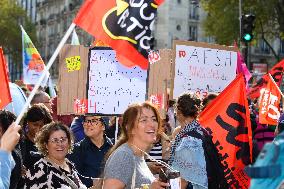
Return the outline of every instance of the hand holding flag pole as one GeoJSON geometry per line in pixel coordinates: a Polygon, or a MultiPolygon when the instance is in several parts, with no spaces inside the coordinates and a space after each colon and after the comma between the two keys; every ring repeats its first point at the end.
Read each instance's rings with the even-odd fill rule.
{"type": "Polygon", "coordinates": [[[70,36],[76,25],[73,22],[69,27],[67,31],[57,47],[55,51],[50,59],[47,64],[43,72],[43,73],[36,84],[28,98],[24,106],[16,120],[16,123],[14,124],[18,125],[30,103],[35,94],[44,78],[48,72],[55,60],[60,51],[67,40],[69,36],[70,36]]]}

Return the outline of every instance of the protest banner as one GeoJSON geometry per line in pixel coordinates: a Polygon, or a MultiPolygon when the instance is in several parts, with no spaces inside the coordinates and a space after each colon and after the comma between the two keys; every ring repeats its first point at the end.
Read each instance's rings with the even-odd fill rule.
{"type": "Polygon", "coordinates": [[[249,178],[244,171],[244,167],[251,163],[252,157],[252,136],[250,116],[246,94],[245,80],[243,74],[239,74],[236,79],[219,94],[217,98],[210,103],[199,116],[199,123],[213,136],[212,140],[217,149],[223,165],[226,180],[231,189],[247,189],[249,186],[249,178]]]}
{"type": "Polygon", "coordinates": [[[73,107],[77,104],[78,100],[86,99],[87,70],[88,66],[88,56],[89,48],[81,45],[64,45],[60,52],[59,57],[59,68],[58,89],[57,112],[58,115],[81,114],[86,113],[83,111],[75,111],[73,107]]]}
{"type": "Polygon", "coordinates": [[[148,100],[157,107],[160,111],[160,113],[164,113],[166,111],[167,107],[167,102],[168,98],[167,89],[169,86],[168,84],[173,73],[172,72],[172,64],[173,51],[170,49],[160,49],[159,52],[160,60],[159,60],[152,64],[150,64],[149,72],[148,87],[148,100]]]}
{"type": "Polygon", "coordinates": [[[174,54],[175,65],[173,81],[173,91],[171,95],[174,98],[176,98],[185,92],[196,93],[198,90],[200,94],[205,92],[210,93],[210,92],[219,93],[232,82],[236,75],[237,57],[237,47],[228,47],[219,45],[196,42],[188,41],[174,41],[174,54]]]}
{"type": "Polygon", "coordinates": [[[146,99],[146,88],[147,70],[144,70],[137,66],[130,68],[123,65],[117,61],[115,51],[108,47],[95,47],[92,49],[90,49],[89,56],[89,64],[87,92],[88,106],[88,113],[102,114],[113,115],[118,115],[123,113],[127,109],[128,105],[133,103],[144,102],[146,99]]]}
{"type": "MultiPolygon", "coordinates": [[[[258,98],[260,95],[260,90],[267,85],[268,80],[269,76],[268,74],[264,74],[261,79],[258,80],[256,84],[251,87],[247,95],[252,99],[258,98]]],[[[273,67],[269,72],[271,75],[273,79],[276,83],[279,88],[282,81],[283,74],[284,68],[284,59],[283,59],[275,65],[273,67]]]]}

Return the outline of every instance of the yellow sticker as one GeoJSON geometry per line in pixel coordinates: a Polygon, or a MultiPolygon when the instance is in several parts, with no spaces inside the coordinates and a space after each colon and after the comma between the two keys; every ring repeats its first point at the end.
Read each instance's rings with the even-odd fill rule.
{"type": "Polygon", "coordinates": [[[72,56],[74,57],[70,57],[65,59],[67,68],[68,70],[68,72],[77,71],[75,70],[80,70],[81,67],[80,56],[72,56]]]}

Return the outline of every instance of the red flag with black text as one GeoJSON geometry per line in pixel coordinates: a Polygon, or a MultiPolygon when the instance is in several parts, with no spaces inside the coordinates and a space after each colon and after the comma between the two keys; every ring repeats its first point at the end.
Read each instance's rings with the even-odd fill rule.
{"type": "Polygon", "coordinates": [[[110,45],[115,50],[118,61],[124,65],[130,67],[137,65],[144,69],[148,69],[148,52],[150,49],[150,41],[152,38],[152,32],[154,28],[154,23],[156,12],[158,7],[164,0],[142,0],[138,1],[126,0],[86,0],[80,9],[76,17],[73,21],[75,24],[85,30],[96,38],[104,43],[110,45]]]}
{"type": "Polygon", "coordinates": [[[247,189],[249,185],[249,177],[245,174],[244,169],[245,166],[251,163],[252,145],[252,134],[250,122],[250,114],[246,97],[246,88],[244,76],[243,74],[239,74],[218,96],[218,97],[211,102],[200,115],[199,120],[200,124],[211,133],[215,145],[221,158],[227,183],[229,184],[230,188],[241,189],[247,189]]]}
{"type": "MultiPolygon", "coordinates": [[[[266,74],[259,80],[258,80],[256,84],[251,87],[248,93],[249,98],[254,99],[259,97],[260,95],[260,90],[266,86],[269,78],[268,74],[266,74]]],[[[284,59],[283,59],[272,68],[269,72],[278,86],[278,87],[281,85],[284,68],[284,59]]]]}
{"type": "Polygon", "coordinates": [[[4,55],[2,48],[1,46],[0,48],[0,85],[1,89],[0,96],[0,109],[4,108],[5,106],[9,104],[12,100],[10,92],[9,85],[8,73],[7,66],[4,55]]]}
{"type": "Polygon", "coordinates": [[[266,87],[261,89],[260,91],[259,104],[259,123],[264,124],[277,125],[279,117],[280,117],[280,103],[282,95],[281,91],[280,90],[270,75],[268,78],[268,81],[266,87]]]}

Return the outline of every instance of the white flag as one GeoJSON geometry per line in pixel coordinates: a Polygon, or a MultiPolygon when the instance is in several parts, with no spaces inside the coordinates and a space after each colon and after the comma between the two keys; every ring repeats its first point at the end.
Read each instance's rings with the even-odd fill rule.
{"type": "Polygon", "coordinates": [[[74,28],[72,35],[72,38],[71,45],[80,45],[78,36],[74,28]]]}

